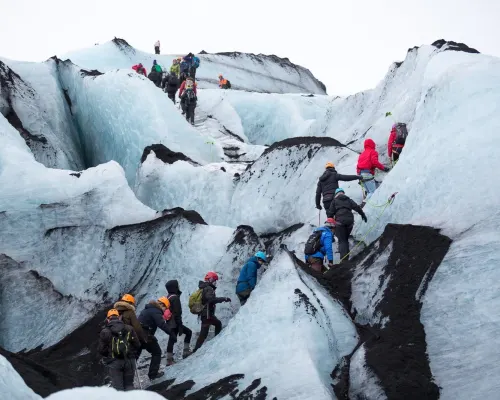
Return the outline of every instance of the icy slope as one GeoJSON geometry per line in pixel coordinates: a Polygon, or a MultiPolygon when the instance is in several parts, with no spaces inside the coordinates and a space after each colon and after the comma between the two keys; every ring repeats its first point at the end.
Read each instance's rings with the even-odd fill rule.
{"type": "Polygon", "coordinates": [[[21,377],[14,369],[8,361],[0,354],[0,392],[5,399],[14,400],[40,400],[42,398],[36,394],[26,385],[21,377]]]}
{"type": "MultiPolygon", "coordinates": [[[[218,88],[218,75],[222,74],[230,80],[233,89],[263,92],[288,93],[305,93],[326,94],[326,87],[313,76],[311,72],[305,68],[291,63],[287,58],[283,59],[275,56],[257,55],[234,52],[232,53],[206,54],[197,54],[201,61],[196,77],[200,82],[200,87],[207,88],[218,88]]],[[[118,68],[127,69],[140,62],[146,67],[148,72],[154,60],[164,67],[170,68],[173,59],[181,55],[156,55],[143,52],[132,47],[123,39],[115,39],[111,41],[85,49],[78,50],[62,55],[61,59],[70,59],[74,63],[84,68],[96,69],[102,72],[113,70],[118,68]]]]}
{"type": "Polygon", "coordinates": [[[331,300],[325,292],[318,290],[314,281],[296,269],[288,255],[283,253],[277,255],[260,281],[251,298],[218,337],[206,344],[196,354],[180,364],[167,369],[167,379],[175,379],[175,383],[192,379],[197,383],[193,389],[231,374],[244,374],[239,387],[243,388],[255,379],[260,377],[263,385],[267,386],[267,395],[271,398],[276,397],[280,399],[332,399],[330,372],[341,357],[351,352],[357,341],[354,327],[339,305],[331,300]],[[283,335],[275,334],[282,331],[283,335]]]}

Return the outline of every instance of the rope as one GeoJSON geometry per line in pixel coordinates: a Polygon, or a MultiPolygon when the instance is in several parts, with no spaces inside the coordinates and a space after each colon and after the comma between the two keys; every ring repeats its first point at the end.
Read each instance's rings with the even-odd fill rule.
{"type": "Polygon", "coordinates": [[[384,207],[378,215],[375,221],[370,228],[359,242],[341,259],[339,263],[340,263],[350,255],[361,243],[365,243],[364,241],[366,238],[373,230],[377,225],[381,217],[387,208],[387,207],[393,203],[398,192],[394,192],[389,198],[388,201],[382,206],[384,207]]]}

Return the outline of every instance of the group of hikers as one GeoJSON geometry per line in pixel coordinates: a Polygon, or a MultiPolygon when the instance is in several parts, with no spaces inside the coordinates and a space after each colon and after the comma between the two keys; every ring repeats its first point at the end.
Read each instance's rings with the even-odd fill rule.
{"type": "MultiPolygon", "coordinates": [[[[98,351],[106,364],[112,387],[126,391],[134,389],[134,378],[137,373],[137,360],[144,349],[151,354],[148,376],[151,381],[165,375],[160,369],[162,351],[155,335],[158,329],[168,335],[166,358],[166,366],[174,365],[174,346],[179,336],[184,336],[182,357],[187,358],[201,347],[207,338],[210,327],[214,326],[216,336],[222,331],[222,322],[215,316],[217,304],[232,301],[227,297],[216,297],[216,291],[219,275],[211,270],[198,285],[198,289],[190,295],[188,305],[191,313],[196,314],[201,322],[201,329],[194,350],[189,349],[193,331],[185,326],[182,318],[181,291],[177,280],[170,280],[165,285],[167,295],[149,302],[137,317],[135,297],[130,294],[124,294],[107,313],[107,317],[99,338],[98,351]]],[[[269,262],[265,252],[259,251],[248,260],[242,268],[237,282],[236,293],[242,306],[246,303],[257,283],[257,273],[261,266],[269,262]]]]}
{"type": "MultiPolygon", "coordinates": [[[[157,60],[153,60],[153,64],[149,75],[146,69],[141,62],[131,67],[134,71],[147,77],[158,87],[162,89],[176,105],[175,99],[177,91],[179,92],[180,103],[183,115],[185,115],[187,121],[194,125],[194,119],[198,98],[196,79],[196,74],[197,70],[200,66],[200,58],[190,52],[187,56],[174,58],[168,71],[159,64],[157,60]]],[[[221,74],[219,74],[219,88],[224,89],[231,89],[231,83],[221,74]]],[[[160,41],[155,42],[155,54],[160,54],[160,41]]]]}
{"type": "MultiPolygon", "coordinates": [[[[338,243],[338,249],[341,263],[348,260],[350,252],[348,239],[353,229],[354,223],[353,211],[357,212],[366,224],[367,218],[363,210],[366,203],[378,187],[378,183],[375,179],[375,170],[377,169],[387,172],[391,169],[380,162],[375,143],[372,139],[365,139],[364,144],[364,150],[359,156],[357,164],[357,175],[344,175],[337,172],[333,163],[329,162],[325,164],[325,170],[318,180],[315,201],[317,210],[325,209],[327,216],[324,226],[315,229],[306,242],[304,250],[305,260],[314,270],[321,272],[326,269],[323,263],[326,257],[330,269],[333,265],[334,257],[333,244],[336,236],[338,243]],[[353,181],[358,180],[363,190],[363,202],[359,205],[346,195],[344,189],[339,186],[339,181],[353,181]],[[323,197],[323,208],[320,202],[323,197]]],[[[408,133],[405,123],[396,123],[392,127],[388,142],[388,155],[392,165],[396,164],[403,149],[408,133]]]]}

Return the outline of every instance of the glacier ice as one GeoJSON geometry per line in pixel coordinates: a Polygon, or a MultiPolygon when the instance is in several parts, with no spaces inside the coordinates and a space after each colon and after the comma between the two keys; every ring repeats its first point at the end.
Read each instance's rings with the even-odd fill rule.
{"type": "Polygon", "coordinates": [[[5,399],[14,400],[41,400],[42,398],[26,385],[21,377],[7,360],[7,359],[0,354],[0,392],[5,399]]]}

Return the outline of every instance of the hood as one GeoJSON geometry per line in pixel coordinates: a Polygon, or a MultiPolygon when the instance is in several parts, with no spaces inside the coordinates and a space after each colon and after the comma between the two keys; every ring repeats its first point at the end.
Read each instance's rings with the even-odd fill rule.
{"type": "Polygon", "coordinates": [[[145,309],[156,308],[160,310],[160,311],[162,310],[160,305],[157,301],[151,300],[145,307],[145,309]]]}
{"type": "Polygon", "coordinates": [[[258,269],[262,266],[261,265],[258,261],[258,258],[256,256],[252,256],[249,260],[249,262],[252,262],[256,264],[258,269]]]}
{"type": "Polygon", "coordinates": [[[181,295],[182,293],[179,288],[179,284],[177,280],[169,280],[165,285],[166,289],[170,295],[171,294],[181,295]]]}
{"type": "Polygon", "coordinates": [[[376,146],[374,141],[371,139],[366,139],[364,142],[364,149],[371,149],[375,150],[376,146]]]}
{"type": "Polygon", "coordinates": [[[324,172],[319,179],[320,181],[324,181],[334,172],[336,172],[335,168],[327,168],[324,172]]]}
{"type": "Polygon", "coordinates": [[[130,310],[135,311],[135,306],[124,301],[119,301],[114,304],[114,308],[118,310],[119,311],[123,311],[130,310]]]}
{"type": "Polygon", "coordinates": [[[337,199],[344,200],[348,198],[344,193],[340,192],[339,194],[334,197],[337,199]]]}
{"type": "Polygon", "coordinates": [[[124,329],[125,325],[121,320],[116,318],[117,319],[113,319],[107,323],[107,327],[114,333],[118,333],[122,331],[124,329]]]}

